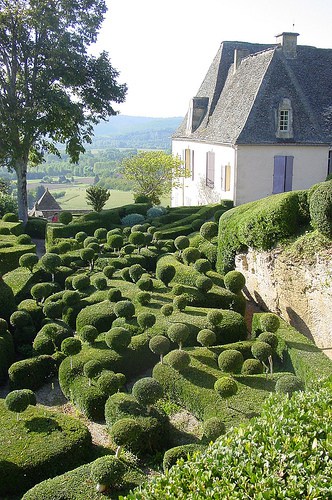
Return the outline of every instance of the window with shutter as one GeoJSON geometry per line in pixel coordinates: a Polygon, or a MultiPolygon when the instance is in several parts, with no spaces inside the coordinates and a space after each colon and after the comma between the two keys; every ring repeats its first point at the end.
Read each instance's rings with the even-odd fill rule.
{"type": "Polygon", "coordinates": [[[231,183],[231,168],[230,164],[227,164],[225,167],[225,191],[230,191],[231,183]]]}
{"type": "Polygon", "coordinates": [[[210,188],[214,188],[215,174],[215,153],[210,151],[206,153],[206,186],[210,188]]]}
{"type": "Polygon", "coordinates": [[[293,156],[275,156],[274,159],[273,189],[273,194],[290,191],[292,190],[293,166],[293,156]]]}

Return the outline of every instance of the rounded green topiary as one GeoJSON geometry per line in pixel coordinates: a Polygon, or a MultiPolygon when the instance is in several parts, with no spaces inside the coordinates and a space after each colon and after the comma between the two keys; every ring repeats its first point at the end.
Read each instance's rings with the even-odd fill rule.
{"type": "Polygon", "coordinates": [[[109,234],[111,235],[107,235],[107,243],[112,250],[118,250],[122,248],[124,241],[123,236],[120,234],[109,234]]]}
{"type": "Polygon", "coordinates": [[[123,300],[117,302],[114,307],[114,313],[115,313],[117,317],[123,317],[127,319],[129,319],[133,317],[135,313],[135,309],[134,305],[131,301],[127,300],[123,300]]]}
{"type": "Polygon", "coordinates": [[[79,303],[80,299],[80,296],[78,292],[76,291],[70,290],[68,290],[64,292],[62,298],[63,303],[67,306],[72,306],[79,303]]]}
{"type": "Polygon", "coordinates": [[[183,294],[184,293],[184,289],[183,285],[179,284],[175,284],[172,288],[172,291],[175,296],[178,296],[183,294]]]}
{"type": "Polygon", "coordinates": [[[2,318],[0,318],[0,335],[6,333],[6,332],[8,329],[8,324],[6,320],[2,318]]]}
{"type": "Polygon", "coordinates": [[[236,382],[233,378],[224,376],[216,380],[214,387],[215,391],[223,398],[226,399],[236,394],[238,389],[237,383],[236,382]]]}
{"type": "Polygon", "coordinates": [[[100,374],[102,370],[102,366],[100,362],[97,360],[88,360],[83,366],[83,372],[84,374],[89,380],[96,377],[100,374]]]}
{"type": "Polygon", "coordinates": [[[98,332],[97,328],[91,325],[87,325],[82,327],[79,331],[79,336],[82,341],[92,345],[96,339],[99,333],[98,332]]]}
{"type": "Polygon", "coordinates": [[[81,258],[83,262],[90,262],[94,260],[95,256],[95,252],[93,248],[87,247],[80,250],[80,258],[81,258]]]}
{"type": "Polygon", "coordinates": [[[212,288],[213,284],[212,280],[209,278],[205,276],[198,276],[195,282],[195,287],[196,285],[197,289],[203,292],[207,292],[212,288]]]}
{"type": "Polygon", "coordinates": [[[132,254],[134,251],[136,247],[135,245],[131,244],[127,244],[123,246],[121,250],[123,254],[128,255],[132,254]]]}
{"type": "Polygon", "coordinates": [[[156,322],[156,316],[152,313],[147,312],[143,312],[137,315],[137,322],[140,327],[144,330],[145,330],[152,327],[156,322]]]}
{"type": "Polygon", "coordinates": [[[214,441],[223,434],[225,433],[226,429],[226,427],[223,421],[218,417],[212,417],[208,419],[203,423],[203,440],[209,443],[209,442],[214,441]]]}
{"type": "Polygon", "coordinates": [[[104,242],[106,241],[107,237],[107,229],[105,228],[99,228],[94,231],[94,237],[98,239],[99,241],[104,242]]]}
{"type": "Polygon", "coordinates": [[[274,333],[266,331],[265,331],[259,335],[257,339],[258,341],[268,343],[272,348],[274,350],[277,348],[278,344],[278,338],[274,333]]]}
{"type": "Polygon", "coordinates": [[[184,295],[180,295],[173,298],[173,305],[174,309],[180,311],[184,311],[186,307],[188,302],[186,296],[184,295]]]}
{"type": "Polygon", "coordinates": [[[174,240],[174,244],[176,248],[176,249],[181,251],[189,247],[190,242],[188,237],[184,236],[179,236],[174,240]]]}
{"type": "Polygon", "coordinates": [[[320,184],[314,191],[310,197],[309,203],[309,207],[311,220],[311,225],[317,230],[321,233],[328,238],[332,238],[332,180],[330,180],[320,184]]]}
{"type": "Polygon", "coordinates": [[[132,280],[132,281],[136,283],[146,271],[140,264],[133,264],[133,265],[129,267],[129,274],[132,280]]]}
{"type": "Polygon", "coordinates": [[[17,240],[17,244],[24,245],[31,245],[32,243],[31,237],[27,234],[22,234],[18,236],[16,242],[17,240]]]}
{"type": "Polygon", "coordinates": [[[277,315],[276,315],[272,313],[263,313],[260,317],[260,325],[262,330],[265,331],[271,332],[273,333],[277,331],[280,326],[280,321],[277,315]]]}
{"type": "Polygon", "coordinates": [[[240,373],[244,361],[242,353],[234,349],[228,349],[220,353],[218,357],[218,365],[221,371],[225,372],[234,373],[240,373]]]}
{"type": "Polygon", "coordinates": [[[58,254],[52,253],[46,253],[41,257],[40,262],[41,267],[47,272],[51,273],[53,275],[56,270],[60,265],[61,267],[61,259],[58,254]]]}
{"type": "Polygon", "coordinates": [[[74,276],[72,280],[72,285],[75,290],[82,291],[87,289],[90,285],[90,277],[84,274],[80,274],[75,276],[74,276]]]}
{"type": "Polygon", "coordinates": [[[184,249],[182,253],[183,262],[188,265],[195,262],[196,261],[201,257],[201,253],[197,248],[191,247],[187,247],[189,248],[184,249]]]}
{"type": "Polygon", "coordinates": [[[116,270],[114,266],[110,265],[103,267],[103,272],[105,276],[105,277],[109,279],[113,277],[115,270],[116,270]]]}
{"type": "Polygon", "coordinates": [[[174,277],[176,272],[175,267],[171,264],[165,264],[157,267],[156,272],[156,276],[159,280],[163,282],[166,287],[168,286],[168,285],[174,277]]]}
{"type": "Polygon", "coordinates": [[[19,265],[28,269],[32,272],[32,271],[34,267],[38,262],[38,260],[39,260],[37,255],[33,253],[26,253],[21,256],[19,260],[19,265]]]}
{"type": "Polygon", "coordinates": [[[167,335],[171,341],[176,343],[178,344],[180,349],[181,349],[183,344],[187,339],[189,335],[189,329],[187,325],[182,323],[174,323],[169,326],[169,327],[167,331],[167,335]]]}
{"type": "Polygon", "coordinates": [[[83,243],[84,248],[88,247],[89,244],[94,243],[98,244],[99,245],[98,239],[94,237],[90,236],[86,237],[83,243]]]}
{"type": "Polygon", "coordinates": [[[170,342],[168,338],[162,335],[157,335],[153,337],[152,337],[149,342],[149,347],[152,352],[160,356],[160,360],[162,364],[163,361],[163,357],[169,350],[170,346],[170,342]]]}
{"type": "Polygon", "coordinates": [[[142,276],[136,283],[139,289],[143,291],[151,291],[153,288],[153,283],[152,279],[148,276],[142,276]]]}
{"type": "Polygon", "coordinates": [[[216,222],[211,221],[207,222],[206,222],[201,226],[200,231],[200,235],[205,239],[209,241],[211,240],[218,235],[218,225],[216,222]]]}
{"type": "Polygon", "coordinates": [[[67,337],[69,338],[64,339],[61,344],[61,350],[64,354],[68,356],[72,356],[79,353],[82,347],[81,341],[77,338],[71,337],[67,337]]]}
{"type": "Polygon", "coordinates": [[[190,362],[190,356],[186,351],[180,350],[173,350],[166,355],[164,360],[166,364],[170,366],[174,369],[180,372],[187,368],[189,366],[190,362]]]}
{"type": "Polygon", "coordinates": [[[16,311],[11,314],[10,319],[10,323],[13,327],[18,328],[22,328],[26,326],[32,325],[32,319],[29,313],[23,310],[19,311],[16,311]]]}
{"type": "Polygon", "coordinates": [[[277,380],[275,388],[276,392],[290,395],[290,396],[295,392],[304,390],[304,385],[301,379],[291,374],[285,374],[277,380]]]}
{"type": "Polygon", "coordinates": [[[131,340],[131,336],[130,331],[124,328],[120,327],[114,327],[105,334],[105,341],[108,347],[116,351],[120,351],[126,348],[130,344],[131,340]]]}
{"type": "Polygon", "coordinates": [[[82,231],[81,231],[77,233],[76,233],[75,237],[76,241],[80,242],[78,243],[83,243],[84,241],[87,237],[87,233],[86,233],[82,231]]]}
{"type": "MultiPolygon", "coordinates": [[[[63,241],[58,244],[58,253],[63,254],[65,254],[71,250],[71,244],[67,241],[63,241]]],[[[71,259],[71,257],[67,259],[70,261],[71,259]]]]}
{"type": "Polygon", "coordinates": [[[36,399],[35,395],[32,390],[26,389],[22,389],[20,390],[16,390],[12,391],[6,396],[5,400],[5,404],[8,410],[13,412],[18,413],[24,412],[29,405],[36,405],[36,399]]]}
{"type": "Polygon", "coordinates": [[[273,353],[271,346],[265,342],[255,341],[251,348],[251,351],[254,357],[259,360],[259,361],[264,362],[270,357],[268,356],[272,356],[272,351],[273,353]]]}
{"type": "Polygon", "coordinates": [[[252,375],[259,374],[263,373],[263,366],[261,362],[257,359],[253,359],[251,358],[245,360],[242,366],[241,373],[244,375],[252,375]]]}
{"type": "Polygon", "coordinates": [[[241,272],[237,271],[231,271],[226,274],[225,273],[224,279],[225,287],[230,291],[234,293],[238,293],[242,290],[245,285],[245,278],[243,274],[241,272]]]}
{"type": "Polygon", "coordinates": [[[163,389],[161,385],[158,381],[151,377],[140,378],[133,386],[132,391],[133,396],[137,399],[138,402],[144,406],[148,406],[152,405],[163,396],[163,389]]]}
{"type": "Polygon", "coordinates": [[[205,274],[212,269],[212,267],[210,261],[206,259],[202,258],[199,259],[198,258],[194,264],[194,268],[200,273],[205,274]]]}
{"type": "Polygon", "coordinates": [[[151,295],[150,293],[145,291],[140,291],[136,296],[137,302],[142,305],[145,306],[149,304],[151,300],[151,295]]]}
{"type": "Polygon", "coordinates": [[[130,234],[128,239],[129,243],[130,243],[138,247],[144,246],[145,244],[145,237],[144,233],[139,231],[135,231],[130,234]]]}
{"type": "Polygon", "coordinates": [[[49,302],[44,305],[43,310],[44,315],[48,318],[54,319],[58,319],[61,318],[63,309],[63,303],[60,299],[60,301],[53,302],[49,302]]]}
{"type": "Polygon", "coordinates": [[[173,311],[174,310],[173,305],[169,304],[164,304],[166,305],[162,306],[160,310],[162,314],[166,317],[168,317],[172,315],[173,311]]]}
{"type": "Polygon", "coordinates": [[[120,274],[123,280],[130,282],[132,281],[129,271],[129,267],[123,267],[125,268],[121,269],[120,274]]]}
{"type": "Polygon", "coordinates": [[[18,217],[15,213],[11,213],[9,212],[5,214],[4,214],[2,218],[3,221],[6,222],[17,222],[19,221],[18,217]]]}
{"type": "Polygon", "coordinates": [[[117,288],[113,288],[109,290],[108,295],[108,300],[111,302],[116,302],[121,301],[122,298],[122,294],[120,289],[117,288]]]}
{"type": "Polygon", "coordinates": [[[112,425],[110,433],[112,439],[116,445],[120,447],[124,446],[130,448],[138,446],[135,444],[139,441],[142,429],[138,421],[133,418],[126,417],[118,420],[112,425]]]}
{"type": "Polygon", "coordinates": [[[101,457],[94,461],[91,467],[91,473],[90,471],[91,479],[97,484],[98,491],[103,492],[105,488],[98,487],[98,485],[101,485],[109,487],[119,487],[121,484],[123,475],[126,469],[124,463],[116,457],[109,455],[101,457]]]}
{"type": "Polygon", "coordinates": [[[105,290],[107,287],[107,283],[106,278],[102,277],[103,276],[99,276],[94,279],[93,284],[97,290],[105,290]]]}
{"type": "Polygon", "coordinates": [[[144,225],[140,224],[135,224],[135,225],[131,227],[131,233],[136,232],[144,232],[144,225]]]}
{"type": "Polygon", "coordinates": [[[216,343],[216,333],[209,329],[203,329],[201,330],[200,330],[197,336],[197,342],[203,346],[208,347],[216,343]]]}
{"type": "Polygon", "coordinates": [[[120,384],[120,380],[118,376],[118,374],[116,374],[112,371],[104,371],[98,379],[98,380],[97,384],[100,390],[108,397],[114,394],[119,390],[120,384]]]}
{"type": "Polygon", "coordinates": [[[217,310],[212,310],[207,313],[207,319],[209,323],[213,326],[217,326],[222,320],[223,318],[223,314],[221,311],[217,310]]]}

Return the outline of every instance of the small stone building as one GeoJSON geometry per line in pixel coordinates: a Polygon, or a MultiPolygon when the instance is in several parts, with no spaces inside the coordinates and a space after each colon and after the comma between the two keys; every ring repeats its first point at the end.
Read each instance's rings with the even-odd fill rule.
{"type": "Polygon", "coordinates": [[[51,219],[62,211],[61,207],[47,188],[46,188],[43,194],[39,200],[35,203],[33,209],[29,211],[29,216],[38,217],[43,217],[49,219],[51,219]]]}

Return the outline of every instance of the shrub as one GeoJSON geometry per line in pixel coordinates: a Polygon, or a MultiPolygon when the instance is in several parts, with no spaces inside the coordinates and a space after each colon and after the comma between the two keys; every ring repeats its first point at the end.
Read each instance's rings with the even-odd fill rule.
{"type": "MultiPolygon", "coordinates": [[[[56,253],[65,254],[71,250],[71,244],[67,241],[63,241],[58,244],[58,252],[56,253]]],[[[71,261],[71,257],[68,257],[69,264],[71,261]]],[[[61,261],[64,262],[64,260],[61,261]]]]}
{"type": "Polygon", "coordinates": [[[62,314],[63,306],[63,302],[61,301],[57,301],[55,302],[50,302],[45,304],[43,308],[43,312],[44,314],[47,318],[56,319],[61,318],[62,314]]]}
{"type": "Polygon", "coordinates": [[[210,261],[207,259],[200,258],[195,261],[194,266],[195,270],[196,270],[200,273],[205,274],[209,271],[210,271],[212,267],[210,261]]]}
{"type": "Polygon", "coordinates": [[[105,228],[97,228],[94,232],[94,237],[98,239],[100,241],[106,241],[107,237],[107,229],[105,228]]]}
{"type": "Polygon", "coordinates": [[[135,313],[135,308],[133,304],[133,303],[128,300],[123,300],[117,302],[114,307],[114,313],[115,313],[117,317],[123,317],[127,319],[130,319],[135,313]]]}
{"type": "Polygon", "coordinates": [[[47,272],[49,272],[52,276],[52,281],[54,281],[54,274],[58,267],[61,266],[61,259],[58,254],[52,253],[46,253],[41,257],[40,262],[41,267],[47,272]]]}
{"type": "Polygon", "coordinates": [[[101,363],[97,360],[92,360],[94,359],[87,361],[83,366],[83,372],[85,376],[89,379],[89,385],[91,385],[91,379],[96,377],[100,374],[102,370],[102,366],[101,363]]]}
{"type": "Polygon", "coordinates": [[[125,216],[121,219],[121,224],[124,226],[129,226],[131,227],[137,224],[139,224],[145,220],[145,217],[141,214],[136,213],[132,213],[125,216]]]}
{"type": "Polygon", "coordinates": [[[15,390],[11,392],[6,396],[5,400],[5,404],[8,410],[17,413],[17,420],[19,413],[24,412],[29,405],[36,405],[36,398],[34,394],[31,390],[27,389],[22,389],[20,390],[15,390]]]}
{"type": "Polygon", "coordinates": [[[199,276],[196,280],[195,285],[197,288],[199,290],[203,292],[207,292],[213,287],[213,283],[211,279],[205,276],[199,276]]]}
{"type": "Polygon", "coordinates": [[[124,328],[120,327],[114,327],[106,333],[105,337],[105,341],[108,347],[117,351],[121,351],[125,349],[129,345],[131,340],[131,336],[130,331],[124,328]]]}
{"type": "Polygon", "coordinates": [[[220,324],[223,318],[223,313],[220,311],[216,310],[212,310],[207,313],[207,319],[209,323],[213,326],[216,326],[220,324]]]}
{"type": "Polygon", "coordinates": [[[160,310],[162,314],[166,317],[168,317],[172,315],[173,311],[173,305],[169,304],[166,304],[162,306],[160,310]]]}
{"type": "Polygon", "coordinates": [[[41,355],[36,357],[15,362],[10,367],[8,371],[11,389],[21,389],[25,388],[35,390],[40,387],[55,374],[55,364],[53,358],[48,355],[41,355]]]}
{"type": "Polygon", "coordinates": [[[131,233],[136,232],[144,232],[144,225],[140,224],[135,224],[135,225],[131,227],[131,233]]]}
{"type": "Polygon", "coordinates": [[[124,241],[123,236],[120,234],[112,234],[107,236],[107,243],[111,249],[116,250],[118,250],[122,248],[124,241]]]}
{"type": "Polygon", "coordinates": [[[116,374],[112,371],[104,371],[98,379],[98,380],[97,384],[100,390],[108,397],[114,394],[119,390],[120,384],[120,378],[117,376],[120,374],[116,374]]]}
{"type": "Polygon", "coordinates": [[[260,317],[260,325],[262,330],[264,331],[273,332],[273,333],[277,331],[280,325],[280,322],[278,316],[272,313],[263,313],[260,317]]]}
{"type": "Polygon", "coordinates": [[[291,374],[285,374],[277,380],[275,388],[275,391],[278,393],[288,394],[290,396],[295,392],[304,390],[304,385],[301,379],[291,374]]]}
{"type": "Polygon", "coordinates": [[[106,278],[111,279],[115,271],[115,267],[111,265],[110,265],[103,267],[103,272],[106,277],[106,278]]]}
{"type": "Polygon", "coordinates": [[[179,345],[179,349],[182,349],[182,345],[187,339],[189,335],[189,329],[187,325],[182,323],[174,323],[169,326],[167,331],[167,335],[171,341],[176,343],[179,345]]]}
{"type": "Polygon", "coordinates": [[[107,287],[107,283],[106,278],[102,277],[103,276],[99,276],[94,279],[93,284],[98,290],[105,290],[107,287]]]}
{"type": "Polygon", "coordinates": [[[208,443],[212,441],[214,441],[223,434],[225,433],[226,429],[224,422],[218,417],[212,417],[208,419],[203,423],[203,440],[207,442],[208,443]]]}
{"type": "Polygon", "coordinates": [[[168,286],[168,285],[174,277],[176,272],[175,267],[171,264],[164,264],[159,266],[158,265],[156,272],[156,276],[159,280],[163,282],[166,287],[168,286]]]}
{"type": "Polygon", "coordinates": [[[31,288],[31,293],[32,297],[36,300],[37,303],[52,294],[52,288],[49,283],[38,283],[31,288]]]}
{"type": "Polygon", "coordinates": [[[164,207],[159,206],[155,206],[153,207],[152,207],[147,210],[147,214],[146,214],[149,219],[153,219],[154,218],[159,217],[165,214],[166,210],[164,207]]]}
{"type": "Polygon", "coordinates": [[[86,238],[87,238],[87,233],[86,233],[82,231],[78,231],[80,232],[76,233],[75,237],[76,241],[80,242],[78,243],[83,243],[86,238]]]}
{"type": "Polygon", "coordinates": [[[93,270],[93,262],[95,258],[95,251],[94,249],[90,247],[86,247],[86,248],[81,249],[80,253],[80,257],[81,259],[84,263],[88,262],[90,267],[90,270],[93,270]]]}
{"type": "Polygon", "coordinates": [[[189,247],[190,242],[188,237],[186,236],[179,236],[175,238],[174,243],[176,249],[181,251],[189,247]]]}
{"type": "Polygon", "coordinates": [[[179,311],[184,311],[186,307],[188,302],[186,296],[184,295],[180,295],[173,298],[173,308],[179,311]]]}
{"type": "Polygon", "coordinates": [[[272,349],[270,345],[265,342],[255,341],[252,346],[251,349],[252,355],[257,359],[262,362],[266,362],[270,355],[271,357],[272,355],[272,349]]]}
{"type": "Polygon", "coordinates": [[[199,231],[201,227],[204,222],[204,220],[202,219],[195,219],[197,220],[193,220],[191,224],[191,227],[193,231],[199,231]]]}
{"type": "Polygon", "coordinates": [[[184,287],[182,286],[183,285],[177,284],[173,286],[172,289],[173,294],[176,296],[182,295],[184,292],[184,287]]]}
{"type": "Polygon", "coordinates": [[[241,272],[237,271],[231,271],[226,274],[225,273],[224,279],[225,287],[229,290],[234,293],[238,293],[242,290],[245,285],[245,278],[243,274],[241,272]]]}
{"type": "Polygon", "coordinates": [[[72,221],[73,217],[71,212],[67,212],[63,211],[59,214],[59,222],[66,225],[70,223],[72,221]]]}
{"type": "Polygon", "coordinates": [[[214,385],[214,388],[219,395],[224,399],[227,399],[237,393],[238,387],[236,381],[230,377],[224,377],[217,379],[214,385]]]}
{"type": "Polygon", "coordinates": [[[136,296],[137,302],[142,305],[145,306],[149,304],[151,300],[151,294],[147,292],[143,291],[140,291],[136,296]]]}
{"type": "Polygon", "coordinates": [[[18,328],[22,328],[24,327],[32,324],[32,319],[29,313],[23,310],[19,311],[15,311],[10,317],[10,323],[13,327],[18,328]]]}
{"type": "Polygon", "coordinates": [[[263,373],[263,366],[261,362],[257,359],[254,359],[251,358],[244,360],[242,367],[241,372],[244,375],[252,375],[259,374],[263,373]]]}
{"type": "Polygon", "coordinates": [[[169,350],[170,346],[170,342],[168,338],[162,335],[157,335],[153,337],[152,337],[149,342],[149,347],[152,352],[160,356],[160,362],[163,363],[163,357],[169,350]]]}
{"type": "Polygon", "coordinates": [[[102,211],[103,208],[110,196],[110,194],[109,190],[100,186],[95,185],[93,186],[89,186],[86,190],[86,200],[88,205],[92,206],[93,210],[98,213],[102,211]]]}
{"type": "Polygon", "coordinates": [[[203,329],[201,330],[200,330],[197,336],[197,342],[203,346],[208,347],[216,343],[216,333],[209,329],[203,329]]]}
{"type": "Polygon", "coordinates": [[[31,237],[27,234],[22,234],[18,236],[16,242],[20,245],[31,245],[32,241],[31,242],[31,237]]]}
{"type": "Polygon", "coordinates": [[[139,231],[135,231],[130,234],[128,239],[130,243],[138,247],[139,248],[145,245],[145,234],[139,231]]]}
{"type": "Polygon", "coordinates": [[[143,312],[137,315],[137,322],[140,327],[144,330],[145,330],[152,327],[156,322],[156,316],[152,313],[147,312],[143,312]]]}
{"type": "Polygon", "coordinates": [[[210,222],[206,222],[201,226],[200,231],[200,235],[205,239],[209,241],[218,235],[218,225],[216,222],[208,221],[210,222]]]}
{"type": "Polygon", "coordinates": [[[152,279],[148,276],[143,276],[137,281],[137,285],[140,290],[145,291],[151,291],[153,288],[153,283],[152,279]]]}
{"type": "Polygon", "coordinates": [[[79,291],[82,291],[87,289],[90,285],[90,277],[84,274],[79,274],[81,275],[74,276],[72,280],[72,284],[73,288],[79,291]]]}
{"type": "Polygon", "coordinates": [[[102,492],[104,491],[104,488],[100,487],[102,485],[108,487],[119,487],[121,484],[123,475],[126,469],[124,463],[120,461],[117,457],[108,455],[99,458],[92,463],[90,475],[92,480],[97,484],[97,491],[102,492]]]}
{"type": "Polygon", "coordinates": [[[82,341],[92,345],[96,339],[98,335],[98,331],[94,326],[90,325],[87,325],[82,327],[79,331],[79,337],[82,341]]]}
{"type": "Polygon", "coordinates": [[[270,345],[273,350],[274,350],[277,348],[278,344],[278,337],[273,333],[266,331],[265,331],[258,336],[257,340],[261,342],[264,342],[270,345]]]}
{"type": "Polygon", "coordinates": [[[67,306],[72,306],[79,303],[80,299],[80,296],[78,292],[77,291],[73,291],[69,290],[64,292],[62,297],[63,303],[67,306]]]}
{"type": "Polygon", "coordinates": [[[136,283],[142,276],[146,271],[143,268],[140,264],[135,264],[129,267],[129,273],[132,280],[132,281],[136,283]]]}
{"type": "Polygon", "coordinates": [[[8,212],[3,215],[2,220],[4,222],[17,222],[19,221],[18,216],[14,213],[12,213],[8,212]]]}
{"type": "Polygon", "coordinates": [[[132,281],[130,275],[129,271],[129,267],[126,267],[121,270],[120,274],[123,280],[130,282],[132,281]]]}
{"type": "Polygon", "coordinates": [[[108,300],[111,302],[116,302],[121,301],[122,298],[122,294],[120,289],[117,288],[113,288],[109,290],[108,295],[108,300]]]}
{"type": "Polygon", "coordinates": [[[171,448],[165,452],[163,459],[163,469],[166,473],[172,466],[176,464],[179,459],[182,459],[183,461],[187,461],[190,459],[190,455],[194,453],[199,451],[203,451],[204,447],[202,445],[196,444],[190,443],[192,444],[187,444],[171,448]]]}
{"type": "Polygon", "coordinates": [[[220,353],[218,357],[218,365],[221,371],[225,372],[236,373],[240,373],[244,361],[243,356],[239,351],[232,349],[228,349],[220,353]]]}
{"type": "Polygon", "coordinates": [[[87,248],[91,243],[95,243],[99,245],[98,240],[97,238],[91,236],[87,236],[89,237],[86,237],[83,243],[84,248],[87,248]]]}
{"type": "Polygon", "coordinates": [[[320,184],[315,190],[310,197],[309,205],[311,221],[312,226],[328,238],[332,238],[332,180],[329,180],[320,184]]]}
{"type": "Polygon", "coordinates": [[[133,386],[132,391],[133,396],[137,399],[138,402],[144,406],[148,406],[152,405],[163,396],[163,389],[161,385],[158,381],[151,377],[140,378],[133,386]]]}
{"type": "Polygon", "coordinates": [[[189,265],[189,264],[193,263],[201,257],[201,255],[200,251],[196,248],[192,247],[187,247],[189,248],[184,249],[182,253],[182,257],[185,264],[189,265]]]}
{"type": "Polygon", "coordinates": [[[110,434],[113,441],[118,446],[117,455],[120,456],[120,449],[124,446],[130,449],[136,448],[136,443],[140,440],[142,432],[141,426],[139,424],[136,419],[127,417],[125,417],[117,421],[112,425],[110,434]]]}
{"type": "Polygon", "coordinates": [[[180,372],[187,368],[189,366],[190,362],[190,356],[186,351],[180,350],[173,350],[166,355],[164,359],[165,363],[170,366],[174,369],[180,372]]]}
{"type": "Polygon", "coordinates": [[[64,339],[61,344],[61,350],[65,355],[70,357],[70,364],[72,370],[72,356],[79,353],[82,347],[82,343],[81,342],[78,338],[69,337],[65,339],[64,339]]]}

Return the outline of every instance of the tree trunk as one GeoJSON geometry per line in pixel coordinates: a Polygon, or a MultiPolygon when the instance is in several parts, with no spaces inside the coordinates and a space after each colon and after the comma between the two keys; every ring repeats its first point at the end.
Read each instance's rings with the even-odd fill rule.
{"type": "Polygon", "coordinates": [[[22,159],[21,160],[17,160],[15,168],[17,176],[17,188],[18,210],[18,215],[20,220],[22,220],[24,225],[25,225],[28,219],[27,196],[27,182],[26,178],[27,174],[27,162],[22,159]]]}

